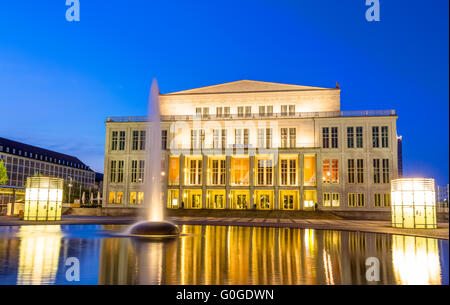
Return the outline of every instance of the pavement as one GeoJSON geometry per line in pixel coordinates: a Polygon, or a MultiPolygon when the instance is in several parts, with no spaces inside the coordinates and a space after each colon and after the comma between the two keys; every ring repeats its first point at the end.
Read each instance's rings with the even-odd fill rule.
{"type": "MultiPolygon", "coordinates": [[[[288,228],[301,228],[331,230],[356,231],[376,233],[395,234],[437,238],[442,239],[449,239],[449,222],[438,223],[438,229],[406,229],[392,228],[390,221],[368,220],[328,219],[304,219],[260,218],[219,217],[200,217],[178,216],[167,217],[171,221],[177,224],[202,225],[241,226],[271,227],[288,228]]],[[[103,225],[110,224],[130,224],[136,221],[136,217],[89,216],[63,216],[62,220],[49,222],[26,221],[20,220],[16,217],[0,216],[0,226],[37,225],[65,225],[76,224],[80,225],[85,224],[99,224],[103,225]]]]}

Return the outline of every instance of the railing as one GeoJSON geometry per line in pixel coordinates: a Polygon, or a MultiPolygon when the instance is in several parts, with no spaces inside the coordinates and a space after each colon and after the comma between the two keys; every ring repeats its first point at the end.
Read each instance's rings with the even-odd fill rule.
{"type": "MultiPolygon", "coordinates": [[[[319,112],[306,112],[284,113],[262,114],[257,113],[253,114],[240,114],[218,115],[213,114],[209,115],[161,115],[161,121],[178,121],[201,120],[232,120],[255,119],[280,119],[287,118],[285,119],[300,118],[321,118],[344,117],[355,117],[378,116],[395,116],[396,114],[395,110],[365,110],[361,111],[341,111],[319,112]]],[[[116,117],[108,117],[106,122],[143,122],[147,121],[147,116],[120,116],[116,117]]]]}

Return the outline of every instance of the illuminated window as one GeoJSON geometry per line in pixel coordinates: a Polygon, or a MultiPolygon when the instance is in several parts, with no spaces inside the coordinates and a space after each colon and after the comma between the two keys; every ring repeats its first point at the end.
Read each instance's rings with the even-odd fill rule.
{"type": "Polygon", "coordinates": [[[339,193],[330,193],[326,192],[328,193],[323,193],[323,205],[326,207],[339,207],[340,203],[339,197],[339,193]]]}
{"type": "Polygon", "coordinates": [[[232,190],[230,194],[231,200],[230,205],[232,210],[233,209],[247,209],[251,208],[249,199],[250,197],[250,192],[247,190],[232,190]]]}
{"type": "Polygon", "coordinates": [[[273,209],[273,191],[267,190],[258,190],[256,191],[255,192],[255,202],[257,209],[262,210],[269,210],[273,209]]]}
{"type": "Polygon", "coordinates": [[[179,183],[179,178],[180,162],[180,158],[177,156],[170,156],[169,159],[169,167],[168,184],[171,185],[178,185],[179,183]]]}
{"type": "Polygon", "coordinates": [[[207,208],[210,209],[225,209],[226,203],[225,190],[208,190],[207,195],[207,208]]]}
{"type": "Polygon", "coordinates": [[[193,209],[200,209],[202,205],[202,190],[185,190],[183,193],[182,208],[193,209]]]}
{"type": "Polygon", "coordinates": [[[116,193],[114,192],[109,192],[109,196],[108,203],[110,204],[114,204],[115,202],[116,193]]]}
{"type": "Polygon", "coordinates": [[[249,158],[247,157],[232,157],[231,160],[231,184],[234,185],[248,185],[249,183],[249,158]]]}
{"type": "Polygon", "coordinates": [[[304,158],[304,185],[307,186],[315,186],[316,184],[316,156],[314,155],[306,155],[305,153],[304,158]]]}
{"type": "Polygon", "coordinates": [[[323,193],[323,206],[328,207],[332,206],[331,205],[331,193],[323,193]]]}
{"type": "Polygon", "coordinates": [[[128,203],[132,204],[136,204],[137,203],[137,199],[136,192],[130,192],[130,202],[128,203]]]}
{"type": "Polygon", "coordinates": [[[179,190],[170,190],[169,188],[168,193],[168,198],[167,207],[170,208],[180,208],[179,201],[179,190]]]}
{"type": "Polygon", "coordinates": [[[314,209],[315,205],[317,202],[317,192],[314,190],[305,190],[303,193],[303,208],[307,210],[314,209]]]}
{"type": "Polygon", "coordinates": [[[272,185],[273,181],[273,161],[271,156],[257,156],[255,159],[256,164],[257,168],[256,182],[255,184],[259,186],[270,185],[272,185]]]}
{"type": "Polygon", "coordinates": [[[192,185],[201,185],[202,181],[201,176],[202,178],[202,162],[201,158],[196,158],[186,157],[186,176],[185,180],[187,183],[185,184],[192,185]]]}
{"type": "Polygon", "coordinates": [[[116,202],[114,203],[121,204],[122,204],[123,200],[123,192],[117,192],[116,198],[116,202]]]}
{"type": "Polygon", "coordinates": [[[144,192],[140,192],[136,193],[138,194],[137,198],[137,202],[138,204],[142,204],[144,199],[144,192]]]}
{"type": "Polygon", "coordinates": [[[297,210],[299,209],[298,200],[298,191],[290,190],[280,190],[280,208],[283,210],[297,210]]]}
{"type": "Polygon", "coordinates": [[[323,162],[323,183],[339,183],[339,176],[338,159],[324,159],[323,162]]]}
{"type": "Polygon", "coordinates": [[[383,203],[384,207],[390,207],[391,205],[391,195],[390,193],[387,193],[383,194],[383,203]]]}
{"type": "Polygon", "coordinates": [[[280,184],[283,185],[297,185],[297,157],[295,156],[280,156],[280,184]]]}
{"type": "Polygon", "coordinates": [[[208,158],[209,164],[208,163],[209,180],[209,184],[212,185],[225,185],[226,183],[226,159],[223,157],[210,157],[208,158]]]}

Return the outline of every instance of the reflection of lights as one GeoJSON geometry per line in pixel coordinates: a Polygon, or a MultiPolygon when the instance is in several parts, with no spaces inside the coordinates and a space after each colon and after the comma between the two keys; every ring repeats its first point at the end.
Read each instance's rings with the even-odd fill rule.
{"type": "Polygon", "coordinates": [[[54,284],[58,268],[59,254],[62,236],[60,226],[39,226],[21,226],[19,233],[21,239],[18,271],[17,284],[22,285],[27,285],[54,284]]]}
{"type": "Polygon", "coordinates": [[[64,181],[62,178],[42,177],[28,177],[26,184],[24,220],[61,220],[61,215],[62,206],[63,186],[64,181]]]}
{"type": "Polygon", "coordinates": [[[410,178],[404,178],[402,179],[394,179],[391,184],[392,212],[392,227],[409,228],[436,228],[435,192],[434,179],[410,178]]]}
{"type": "Polygon", "coordinates": [[[332,285],[334,285],[335,284],[332,267],[331,258],[329,254],[328,254],[326,250],[324,250],[323,254],[323,258],[324,268],[326,279],[327,284],[332,285]]]}
{"type": "Polygon", "coordinates": [[[433,284],[441,284],[441,275],[439,256],[438,243],[437,239],[409,236],[403,236],[393,235],[393,260],[394,274],[399,284],[412,284],[416,285],[433,284]]]}

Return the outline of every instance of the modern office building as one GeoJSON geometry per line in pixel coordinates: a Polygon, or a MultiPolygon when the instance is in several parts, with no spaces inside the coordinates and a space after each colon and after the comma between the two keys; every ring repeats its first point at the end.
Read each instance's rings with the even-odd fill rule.
{"type": "Polygon", "coordinates": [[[0,137],[0,160],[3,160],[5,166],[7,171],[8,179],[6,185],[0,186],[0,205],[4,206],[8,203],[20,200],[24,195],[24,189],[27,177],[32,176],[36,173],[51,176],[63,178],[67,181],[75,182],[85,189],[94,188],[95,173],[85,164],[76,157],[41,148],[0,137]]]}
{"type": "MultiPolygon", "coordinates": [[[[397,132],[396,127],[397,116],[394,110],[360,111],[340,111],[340,88],[326,88],[243,80],[234,82],[165,94],[160,94],[163,158],[163,183],[162,198],[168,208],[201,209],[214,209],[307,210],[316,207],[323,210],[364,211],[390,211],[390,181],[398,176],[397,132]]],[[[151,144],[145,143],[146,117],[108,117],[106,123],[104,186],[103,207],[138,207],[145,195],[143,187],[146,148],[151,144]]]]}

